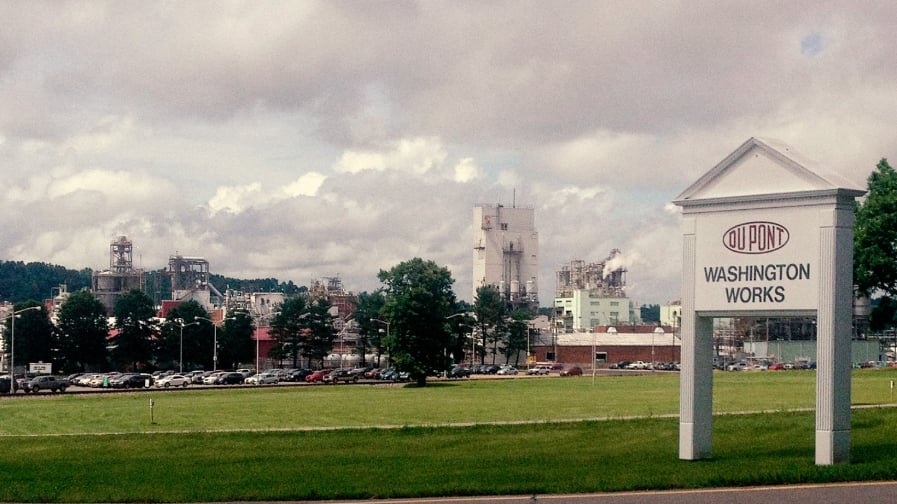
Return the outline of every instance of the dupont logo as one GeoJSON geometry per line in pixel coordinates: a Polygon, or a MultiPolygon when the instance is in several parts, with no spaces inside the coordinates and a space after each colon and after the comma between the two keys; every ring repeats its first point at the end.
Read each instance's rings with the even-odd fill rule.
{"type": "Polygon", "coordinates": [[[759,221],[739,224],[728,229],[723,236],[723,245],[731,251],[742,254],[765,254],[781,249],[788,243],[790,236],[788,229],[782,225],[773,222],[759,221]]]}

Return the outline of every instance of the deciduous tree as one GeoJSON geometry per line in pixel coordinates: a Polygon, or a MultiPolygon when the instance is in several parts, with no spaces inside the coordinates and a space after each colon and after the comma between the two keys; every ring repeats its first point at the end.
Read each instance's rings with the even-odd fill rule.
{"type": "Polygon", "coordinates": [[[886,159],[882,159],[868,178],[868,191],[865,200],[857,207],[854,240],[854,281],[860,294],[871,295],[878,292],[893,296],[897,295],[897,173],[888,163],[886,159]]]}
{"type": "Polygon", "coordinates": [[[109,326],[104,305],[92,294],[86,290],[81,290],[71,294],[61,306],[57,321],[58,361],[61,371],[68,373],[79,372],[87,370],[100,371],[107,367],[107,340],[109,336],[109,326]]]}
{"type": "Polygon", "coordinates": [[[415,258],[401,263],[387,271],[381,270],[378,275],[379,280],[385,284],[386,303],[381,311],[390,323],[390,338],[389,351],[398,370],[406,372],[420,386],[426,385],[427,376],[448,369],[447,349],[452,344],[445,318],[452,314],[455,304],[455,296],[452,290],[453,279],[447,268],[438,266],[435,262],[415,258]]]}
{"type": "Polygon", "coordinates": [[[152,342],[158,333],[158,327],[153,323],[153,319],[156,314],[152,300],[142,291],[134,289],[119,298],[114,307],[116,333],[111,339],[111,355],[116,368],[136,370],[150,362],[153,358],[152,342]]]}

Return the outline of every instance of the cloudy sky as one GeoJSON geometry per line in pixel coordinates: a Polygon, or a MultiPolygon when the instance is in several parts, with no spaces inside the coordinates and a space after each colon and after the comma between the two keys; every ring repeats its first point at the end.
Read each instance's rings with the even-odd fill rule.
{"type": "Polygon", "coordinates": [[[359,292],[378,288],[377,272],[417,256],[450,268],[459,298],[471,300],[472,208],[478,204],[533,206],[540,239],[540,300],[549,305],[555,288],[554,270],[573,259],[602,261],[614,247],[624,252],[630,297],[640,303],[662,303],[678,298],[681,268],[679,210],[669,201],[753,135],[781,140],[862,187],[881,157],[897,159],[897,54],[894,41],[897,6],[894,2],[592,1],[324,1],[92,2],[0,2],[4,27],[0,34],[0,259],[47,262],[74,268],[107,268],[110,241],[123,234],[134,242],[137,267],[164,268],[171,254],[207,257],[213,273],[242,278],[274,277],[306,286],[314,278],[340,276],[347,288],[359,292]]]}

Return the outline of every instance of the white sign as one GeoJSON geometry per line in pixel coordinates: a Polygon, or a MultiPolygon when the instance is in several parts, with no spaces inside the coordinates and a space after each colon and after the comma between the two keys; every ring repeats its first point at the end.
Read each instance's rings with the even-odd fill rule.
{"type": "Polygon", "coordinates": [[[778,310],[814,310],[817,304],[819,240],[818,209],[797,207],[757,211],[736,211],[696,216],[696,234],[698,241],[696,251],[695,305],[697,310],[706,311],[778,310]]]}
{"type": "Polygon", "coordinates": [[[38,363],[29,363],[29,372],[36,374],[52,374],[52,363],[46,363],[40,362],[38,363]]]}

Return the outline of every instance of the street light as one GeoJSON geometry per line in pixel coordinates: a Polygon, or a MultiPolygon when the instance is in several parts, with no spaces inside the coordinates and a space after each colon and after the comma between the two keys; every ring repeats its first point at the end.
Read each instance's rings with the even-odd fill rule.
{"type": "Polygon", "coordinates": [[[199,321],[194,321],[190,323],[185,324],[183,319],[179,318],[174,320],[180,327],[180,341],[179,364],[179,374],[183,374],[183,328],[192,325],[196,325],[200,323],[199,321]]]}
{"type": "Polygon", "coordinates": [[[255,370],[256,374],[260,373],[260,321],[268,317],[260,313],[253,315],[249,315],[255,320],[256,348],[256,363],[255,370]]]}
{"type": "MultiPolygon", "coordinates": [[[[203,317],[194,317],[198,320],[203,320],[207,321],[213,325],[213,371],[217,371],[217,362],[218,358],[217,353],[217,329],[218,325],[214,321],[209,318],[203,317]]],[[[222,319],[221,323],[228,320],[236,320],[236,317],[228,317],[222,319]]]]}
{"type": "MultiPolygon", "coordinates": [[[[466,323],[462,323],[462,325],[469,326],[471,330],[470,334],[471,338],[471,366],[475,365],[475,338],[474,331],[475,327],[470,326],[466,323]]],[[[460,312],[445,317],[446,320],[457,317],[465,316],[469,316],[476,320],[476,312],[460,312]]],[[[484,340],[484,346],[485,344],[485,338],[484,340]]]]}
{"type": "Polygon", "coordinates": [[[342,369],[343,367],[344,351],[344,339],[346,331],[350,328],[350,322],[354,321],[354,317],[351,315],[343,320],[343,325],[338,334],[339,341],[340,345],[339,360],[339,368],[342,369]]]}
{"type": "Polygon", "coordinates": [[[651,358],[652,360],[651,367],[653,373],[655,366],[655,336],[662,336],[666,334],[662,326],[657,326],[652,333],[652,337],[651,358]]]}
{"type": "Polygon", "coordinates": [[[10,384],[10,394],[14,394],[15,390],[16,382],[14,374],[14,353],[15,331],[15,322],[16,316],[24,312],[32,310],[40,310],[41,306],[33,306],[14,311],[8,316],[11,320],[10,347],[10,360],[9,364],[10,384]]]}
{"type": "MultiPolygon", "coordinates": [[[[383,320],[375,318],[370,318],[369,320],[373,322],[378,322],[386,325],[386,334],[387,342],[389,342],[390,334],[390,322],[383,320]]],[[[379,353],[378,355],[378,367],[379,365],[379,353]]]]}

